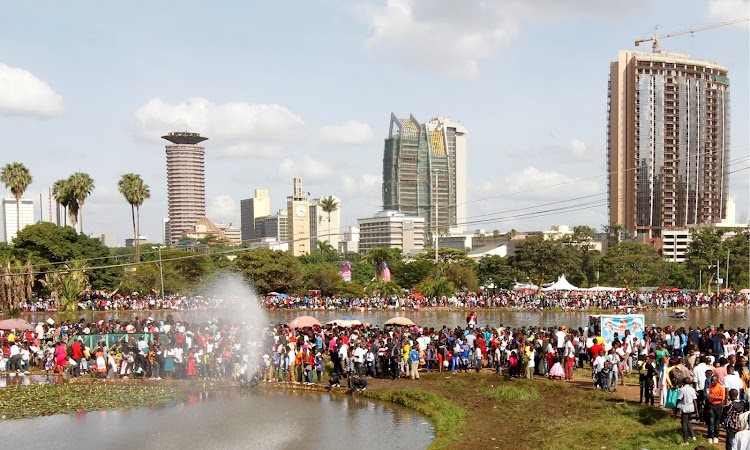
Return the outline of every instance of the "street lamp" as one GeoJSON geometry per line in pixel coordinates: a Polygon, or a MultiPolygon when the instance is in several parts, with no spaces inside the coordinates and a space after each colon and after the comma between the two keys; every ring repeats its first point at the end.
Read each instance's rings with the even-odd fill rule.
{"type": "Polygon", "coordinates": [[[161,297],[163,301],[164,299],[164,287],[163,272],[162,261],[161,250],[168,247],[164,246],[157,246],[158,253],[159,257],[159,269],[160,273],[161,293],[161,297]]]}

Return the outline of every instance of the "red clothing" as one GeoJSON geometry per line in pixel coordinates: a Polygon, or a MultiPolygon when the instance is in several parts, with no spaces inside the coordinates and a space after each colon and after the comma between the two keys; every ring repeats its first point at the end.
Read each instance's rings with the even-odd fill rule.
{"type": "Polygon", "coordinates": [[[83,353],[82,352],[80,342],[76,341],[71,345],[72,353],[72,357],[75,361],[76,360],[83,357],[83,353]]]}
{"type": "Polygon", "coordinates": [[[594,357],[598,356],[600,351],[604,351],[604,346],[600,344],[594,344],[590,349],[590,350],[592,357],[594,357]]]}

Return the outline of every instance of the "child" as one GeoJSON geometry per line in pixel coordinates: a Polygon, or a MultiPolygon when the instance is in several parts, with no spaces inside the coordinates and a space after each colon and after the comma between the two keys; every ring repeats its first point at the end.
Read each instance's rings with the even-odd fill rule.
{"type": "Polygon", "coordinates": [[[549,378],[553,379],[555,382],[563,378],[565,374],[563,369],[561,365],[559,356],[553,356],[553,365],[549,372],[549,378]]]}
{"type": "Polygon", "coordinates": [[[729,392],[730,403],[724,408],[726,419],[726,448],[729,449],[734,448],[733,442],[736,434],[739,430],[739,422],[740,414],[744,412],[744,403],[737,400],[739,395],[738,391],[732,388],[729,392]]]}

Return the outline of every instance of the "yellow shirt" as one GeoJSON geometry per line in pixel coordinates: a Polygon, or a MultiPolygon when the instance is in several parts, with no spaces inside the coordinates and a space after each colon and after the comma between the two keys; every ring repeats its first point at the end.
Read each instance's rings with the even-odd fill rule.
{"type": "Polygon", "coordinates": [[[408,344],[405,344],[403,348],[403,359],[407,361],[410,349],[410,348],[408,344]]]}

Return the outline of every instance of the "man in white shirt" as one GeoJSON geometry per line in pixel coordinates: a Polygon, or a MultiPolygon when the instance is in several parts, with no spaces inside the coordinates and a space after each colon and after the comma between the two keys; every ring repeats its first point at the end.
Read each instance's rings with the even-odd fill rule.
{"type": "Polygon", "coordinates": [[[681,412],[681,419],[683,444],[687,444],[690,436],[694,441],[696,438],[692,428],[691,419],[694,415],[697,409],[697,398],[695,390],[689,382],[685,381],[679,391],[677,402],[674,411],[676,417],[678,407],[681,412]]]}
{"type": "Polygon", "coordinates": [[[562,328],[563,327],[559,327],[557,332],[555,333],[556,341],[556,346],[558,354],[559,355],[563,355],[564,351],[565,341],[567,334],[562,328]]]}
{"type": "Polygon", "coordinates": [[[592,364],[592,368],[594,375],[594,387],[604,387],[604,381],[602,375],[602,371],[605,367],[606,361],[603,350],[601,350],[594,360],[592,364]]]}
{"type": "Polygon", "coordinates": [[[711,368],[706,362],[707,360],[705,356],[700,356],[698,360],[699,362],[693,369],[693,379],[696,387],[698,408],[697,413],[697,417],[702,417],[703,406],[705,403],[705,395],[704,390],[706,378],[705,372],[711,368]]]}
{"type": "Polygon", "coordinates": [[[730,365],[727,365],[727,375],[723,379],[723,384],[726,391],[726,398],[729,398],[729,390],[736,389],[739,395],[739,398],[742,398],[743,388],[743,384],[741,378],[736,374],[734,366],[730,365]]]}
{"type": "Polygon", "coordinates": [[[633,364],[634,344],[633,337],[630,333],[630,330],[625,330],[625,337],[623,340],[623,345],[624,357],[626,364],[626,370],[629,376],[632,370],[633,364]]]}

